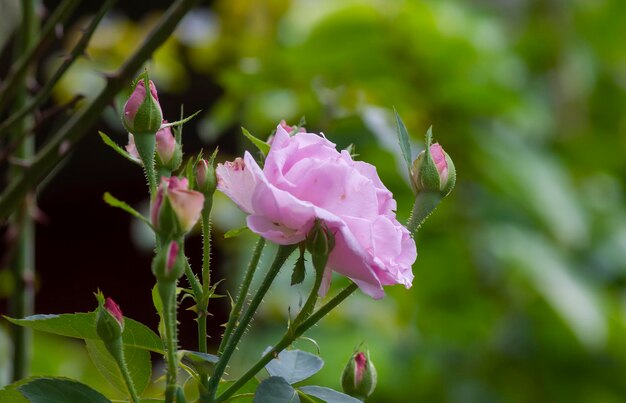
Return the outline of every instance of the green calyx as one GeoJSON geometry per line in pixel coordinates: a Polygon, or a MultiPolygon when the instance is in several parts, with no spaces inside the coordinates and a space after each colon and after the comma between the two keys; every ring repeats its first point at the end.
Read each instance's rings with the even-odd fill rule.
{"type": "Polygon", "coordinates": [[[175,282],[183,275],[185,268],[185,257],[182,251],[182,245],[184,241],[181,237],[177,241],[173,241],[168,244],[161,247],[155,256],[152,263],[152,271],[159,283],[171,283],[175,282]]]}
{"type": "Polygon", "coordinates": [[[326,225],[321,220],[316,219],[315,224],[308,234],[305,242],[307,250],[311,253],[313,265],[317,273],[322,273],[324,270],[330,254],[335,245],[335,240],[334,235],[326,225]]]}

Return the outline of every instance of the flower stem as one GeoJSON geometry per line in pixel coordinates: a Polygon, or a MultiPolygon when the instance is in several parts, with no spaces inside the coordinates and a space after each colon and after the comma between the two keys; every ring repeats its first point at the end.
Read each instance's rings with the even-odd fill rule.
{"type": "Polygon", "coordinates": [[[119,338],[109,343],[105,342],[105,345],[115,360],[118,366],[126,384],[133,403],[139,403],[140,401],[132,379],[129,372],[126,362],[124,354],[123,345],[121,337],[119,338]]]}
{"type": "Polygon", "coordinates": [[[215,395],[219,382],[236,347],[262,300],[269,289],[273,281],[287,259],[298,245],[283,245],[278,248],[276,256],[264,279],[243,315],[240,322],[235,329],[227,343],[223,353],[215,367],[214,373],[209,382],[208,396],[210,400],[215,395]]]}
{"type": "Polygon", "coordinates": [[[157,190],[157,180],[155,172],[155,164],[154,157],[155,153],[156,135],[155,133],[136,133],[134,136],[136,148],[144,167],[144,171],[148,182],[150,192],[151,200],[154,198],[157,190]]]}
{"type": "Polygon", "coordinates": [[[411,215],[407,224],[407,228],[411,234],[415,234],[423,223],[430,215],[441,201],[442,197],[439,192],[427,191],[422,191],[417,194],[411,215]]]}
{"type": "MultiPolygon", "coordinates": [[[[12,273],[16,284],[15,291],[9,302],[9,309],[10,315],[16,318],[22,318],[32,314],[34,303],[34,291],[33,286],[34,280],[35,224],[29,212],[30,196],[27,192],[19,201],[19,207],[13,216],[12,225],[17,229],[17,236],[15,240],[15,252],[11,264],[12,273]]],[[[31,351],[31,330],[13,324],[12,329],[13,354],[12,371],[13,382],[28,376],[31,351]]],[[[23,49],[28,49],[33,45],[38,21],[35,11],[37,2],[33,0],[23,0],[22,5],[22,16],[23,20],[15,42],[15,54],[19,57],[24,53],[23,49]]],[[[15,108],[19,110],[28,100],[26,69],[23,74],[16,80],[16,89],[15,108]]],[[[15,153],[15,157],[26,160],[30,160],[34,154],[35,148],[34,138],[30,137],[19,146],[15,153]]],[[[27,119],[21,119],[12,135],[12,139],[18,139],[25,134],[27,119]]],[[[22,173],[23,167],[12,166],[9,170],[9,178],[22,173]]]]}
{"type": "Polygon", "coordinates": [[[288,330],[279,342],[269,351],[230,387],[215,399],[216,403],[225,401],[244,385],[262,369],[283,350],[287,347],[307,330],[314,325],[355,291],[358,287],[355,283],[351,283],[325,304],[301,323],[292,331],[288,330]]]}
{"type": "Polygon", "coordinates": [[[264,238],[259,238],[255,247],[244,278],[234,305],[231,311],[227,325],[222,339],[218,349],[218,355],[222,354],[228,342],[234,328],[241,314],[242,307],[248,293],[249,288],[260,259],[261,254],[266,242],[264,238]]]}
{"type": "MultiPolygon", "coordinates": [[[[198,351],[205,353],[208,351],[207,344],[207,321],[211,275],[210,271],[211,245],[211,231],[210,214],[212,207],[212,197],[206,197],[202,213],[201,219],[203,246],[202,275],[202,288],[201,293],[196,297],[197,311],[198,335],[198,351]]],[[[200,374],[200,380],[199,391],[201,398],[205,398],[208,390],[208,374],[203,371],[200,374]]]]}
{"type": "Polygon", "coordinates": [[[176,359],[177,345],[176,314],[176,281],[171,282],[158,282],[158,290],[162,301],[163,309],[163,319],[165,327],[165,339],[167,359],[167,383],[165,397],[166,403],[170,403],[174,402],[177,386],[177,357],[176,359]]]}

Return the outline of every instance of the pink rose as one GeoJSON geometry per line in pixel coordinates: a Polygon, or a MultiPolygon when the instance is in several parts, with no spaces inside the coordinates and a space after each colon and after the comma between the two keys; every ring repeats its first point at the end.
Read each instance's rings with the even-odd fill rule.
{"type": "Polygon", "coordinates": [[[217,166],[218,189],[226,194],[248,214],[247,225],[252,231],[278,244],[293,244],[302,242],[318,217],[335,235],[335,246],[329,257],[320,294],[324,295],[330,285],[332,270],[351,278],[365,293],[375,298],[381,298],[385,295],[382,286],[400,284],[410,287],[413,279],[411,267],[416,258],[415,244],[408,231],[395,218],[396,203],[392,195],[379,179],[375,167],[367,163],[353,160],[347,151],[337,152],[335,145],[322,136],[311,133],[296,133],[293,137],[279,124],[262,171],[248,151],[244,157],[217,166]]]}

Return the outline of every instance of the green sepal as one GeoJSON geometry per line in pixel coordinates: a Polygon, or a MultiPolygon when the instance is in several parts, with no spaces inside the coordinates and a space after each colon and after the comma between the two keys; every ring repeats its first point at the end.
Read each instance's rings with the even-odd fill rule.
{"type": "Polygon", "coordinates": [[[242,127],[242,131],[243,135],[251,141],[261,152],[264,156],[268,156],[270,149],[270,145],[266,142],[261,140],[254,136],[246,129],[242,127]]]}
{"type": "Polygon", "coordinates": [[[418,174],[423,189],[430,190],[440,190],[441,186],[439,173],[431,154],[430,149],[432,142],[432,125],[428,130],[425,137],[425,148],[422,161],[419,167],[418,174]]]}
{"type": "Polygon", "coordinates": [[[291,285],[294,285],[302,283],[304,281],[306,273],[305,261],[305,249],[302,243],[300,245],[300,254],[294,266],[291,278],[291,285]]]}
{"type": "Polygon", "coordinates": [[[335,243],[334,236],[325,224],[321,220],[316,219],[314,226],[309,232],[305,241],[307,250],[311,253],[313,266],[318,274],[323,273],[330,253],[334,247],[335,243]]]}
{"type": "Polygon", "coordinates": [[[101,131],[98,131],[99,134],[104,143],[111,148],[116,152],[128,160],[135,164],[140,165],[142,164],[141,161],[132,156],[125,150],[113,141],[111,138],[101,131]]]}

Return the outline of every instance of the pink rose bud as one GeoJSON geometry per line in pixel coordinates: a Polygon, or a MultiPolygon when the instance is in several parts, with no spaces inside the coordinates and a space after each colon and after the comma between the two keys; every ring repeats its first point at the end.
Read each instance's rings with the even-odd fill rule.
{"type": "Polygon", "coordinates": [[[197,189],[201,192],[207,197],[211,197],[216,189],[216,180],[215,169],[211,163],[204,159],[201,159],[198,163],[196,167],[196,181],[197,189]]]}
{"type": "Polygon", "coordinates": [[[350,359],[343,372],[341,382],[344,393],[359,399],[364,400],[372,394],[376,386],[377,380],[377,375],[376,370],[369,358],[369,352],[366,354],[362,352],[356,352],[350,359]]]}
{"type": "Polygon", "coordinates": [[[422,151],[414,161],[410,169],[411,177],[411,183],[414,190],[417,193],[425,191],[434,191],[440,193],[442,198],[447,196],[453,188],[456,181],[456,173],[454,165],[450,157],[437,142],[430,146],[428,152],[422,151]]]}
{"type": "Polygon", "coordinates": [[[185,178],[180,179],[176,177],[162,177],[161,182],[151,208],[151,217],[153,225],[159,234],[167,239],[176,239],[181,237],[192,229],[199,219],[204,205],[204,197],[202,193],[188,189],[188,180],[185,178]]]}
{"type": "MultiPolygon", "coordinates": [[[[170,127],[165,127],[158,130],[156,134],[156,146],[157,166],[162,166],[171,170],[178,168],[182,159],[182,155],[176,155],[181,153],[179,145],[178,145],[170,127]]],[[[163,123],[168,123],[164,119],[163,123]]]]}
{"type": "Polygon", "coordinates": [[[169,283],[178,279],[184,272],[185,261],[181,254],[179,243],[175,241],[171,241],[167,246],[161,249],[157,254],[153,260],[152,267],[153,273],[159,282],[169,283]]]}
{"type": "Polygon", "coordinates": [[[291,126],[287,124],[285,120],[281,120],[279,124],[280,127],[284,129],[287,133],[292,134],[298,133],[302,133],[306,132],[305,128],[297,126],[298,125],[291,126]]]}
{"type": "Polygon", "coordinates": [[[96,329],[99,336],[103,341],[108,342],[120,338],[124,328],[124,317],[118,305],[110,298],[105,299],[101,292],[96,295],[99,304],[97,309],[96,318],[96,329]]]}
{"type": "Polygon", "coordinates": [[[335,244],[334,236],[325,224],[320,220],[316,220],[314,226],[306,237],[306,247],[309,251],[311,253],[313,266],[318,273],[323,272],[326,266],[330,254],[335,244]]]}
{"type": "Polygon", "coordinates": [[[148,77],[146,72],[138,77],[131,94],[123,108],[122,121],[127,131],[134,134],[143,133],[156,133],[161,126],[162,118],[162,111],[158,99],[156,88],[153,82],[148,77]],[[149,85],[150,91],[146,92],[146,82],[149,85]]]}

